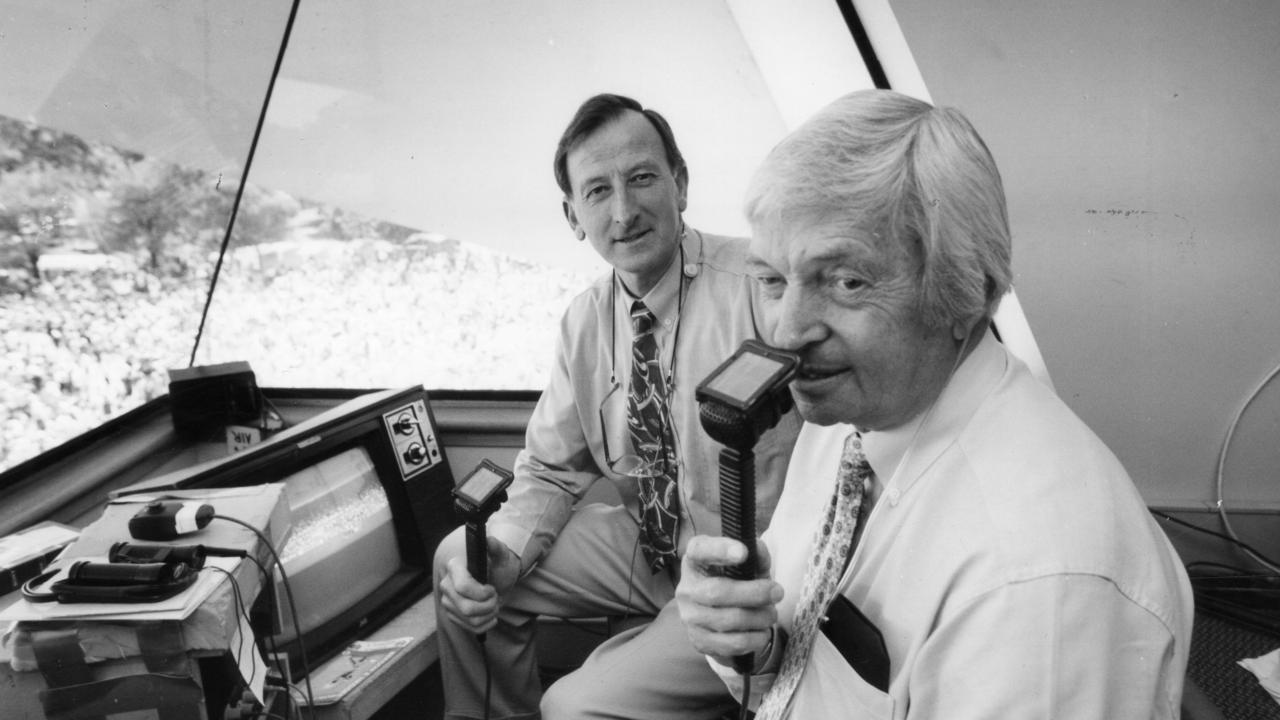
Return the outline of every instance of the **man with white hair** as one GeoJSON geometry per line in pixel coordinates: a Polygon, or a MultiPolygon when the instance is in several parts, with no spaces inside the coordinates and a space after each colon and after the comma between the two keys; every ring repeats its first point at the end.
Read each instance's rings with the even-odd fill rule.
{"type": "Polygon", "coordinates": [[[764,293],[765,338],[803,358],[791,390],[805,421],[776,513],[760,544],[764,570],[759,580],[730,580],[720,570],[745,558],[746,547],[727,538],[698,536],[687,547],[676,601],[691,638],[736,694],[747,690],[758,718],[1177,718],[1191,636],[1192,596],[1182,564],[1118,460],[1069,408],[1000,343],[991,325],[992,312],[1011,283],[1010,237],[1001,178],[986,146],[963,115],[888,90],[851,93],[827,107],[772,150],[748,192],[747,213],[754,230],[749,265],[764,293]],[[730,658],[750,653],[753,669],[741,676],[731,669],[730,658]]]}

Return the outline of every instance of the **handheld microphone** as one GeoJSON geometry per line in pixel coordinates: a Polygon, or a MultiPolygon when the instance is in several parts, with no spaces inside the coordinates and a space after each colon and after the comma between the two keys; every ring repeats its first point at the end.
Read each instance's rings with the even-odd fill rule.
{"type": "Polygon", "coordinates": [[[191,502],[157,500],[149,503],[136,513],[128,522],[129,533],[135,540],[162,541],[172,540],[183,534],[194,532],[206,526],[216,513],[211,505],[191,502]]]}
{"type": "Polygon", "coordinates": [[[488,567],[486,521],[500,506],[507,499],[506,490],[513,480],[513,474],[485,459],[453,489],[456,510],[466,524],[468,571],[476,580],[484,584],[488,584],[488,567]]]}
{"type": "MultiPolygon", "coordinates": [[[[708,435],[725,446],[719,456],[722,534],[746,545],[748,556],[742,564],[726,568],[726,575],[734,579],[747,580],[756,578],[759,562],[756,544],[756,508],[754,446],[764,432],[773,427],[792,408],[793,400],[786,386],[799,370],[800,355],[749,339],[728,359],[710,373],[696,389],[700,422],[708,435]]],[[[752,659],[749,653],[734,658],[736,670],[749,674],[752,659]]]]}

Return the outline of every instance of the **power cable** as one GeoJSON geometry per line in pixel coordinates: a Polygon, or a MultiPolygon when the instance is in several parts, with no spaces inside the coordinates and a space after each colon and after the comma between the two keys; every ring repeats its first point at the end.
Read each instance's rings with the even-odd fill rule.
{"type": "Polygon", "coordinates": [[[1240,546],[1252,558],[1273,572],[1280,573],[1280,565],[1263,556],[1251,547],[1240,541],[1237,533],[1229,520],[1224,501],[1224,471],[1228,451],[1236,429],[1244,413],[1270,381],[1280,374],[1280,365],[1276,365],[1259,383],[1246,398],[1237,411],[1229,425],[1219,452],[1216,470],[1216,510],[1230,539],[1240,546]]]}

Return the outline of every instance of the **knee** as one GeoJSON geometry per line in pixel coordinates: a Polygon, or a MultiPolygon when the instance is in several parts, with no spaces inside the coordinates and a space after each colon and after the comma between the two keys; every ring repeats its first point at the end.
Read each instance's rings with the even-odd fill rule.
{"type": "Polygon", "coordinates": [[[540,707],[541,713],[544,720],[556,720],[562,718],[580,718],[585,717],[580,701],[581,697],[569,687],[574,683],[572,673],[551,684],[544,692],[540,707]]]}
{"type": "Polygon", "coordinates": [[[595,718],[603,717],[612,705],[607,689],[608,684],[586,678],[586,674],[579,671],[568,674],[551,684],[544,693],[541,703],[541,712],[544,720],[595,718]]]}
{"type": "Polygon", "coordinates": [[[447,566],[450,559],[454,557],[465,557],[466,550],[464,528],[460,526],[446,536],[439,544],[433,557],[433,583],[438,583],[447,572],[447,566]]]}

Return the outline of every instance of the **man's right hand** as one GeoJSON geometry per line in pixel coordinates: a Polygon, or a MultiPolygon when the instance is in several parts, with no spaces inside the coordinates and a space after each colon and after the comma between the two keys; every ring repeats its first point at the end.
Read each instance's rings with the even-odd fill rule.
{"type": "Polygon", "coordinates": [[[494,537],[487,537],[490,584],[482,584],[471,575],[467,568],[465,532],[454,532],[444,539],[436,554],[437,562],[444,559],[444,567],[436,582],[435,591],[441,593],[440,604],[453,621],[477,633],[484,633],[496,624],[501,594],[514,585],[519,576],[520,564],[519,557],[503,543],[494,537]]]}
{"type": "Polygon", "coordinates": [[[783,587],[767,577],[770,557],[764,544],[758,544],[761,578],[747,581],[731,579],[724,574],[724,568],[742,563],[747,558],[747,549],[742,543],[723,537],[698,536],[691,539],[685,550],[680,581],[675,593],[678,609],[694,648],[725,666],[732,666],[733,656],[762,651],[772,636],[772,627],[777,621],[776,605],[783,597],[783,587]]]}

